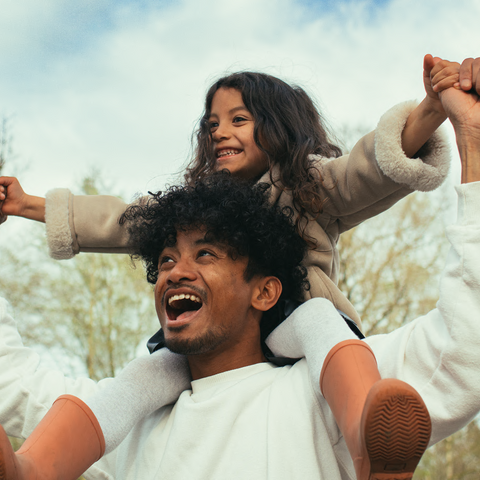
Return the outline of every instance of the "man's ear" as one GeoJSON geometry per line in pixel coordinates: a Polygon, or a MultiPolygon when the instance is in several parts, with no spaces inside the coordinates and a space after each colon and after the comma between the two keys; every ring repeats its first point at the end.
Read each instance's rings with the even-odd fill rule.
{"type": "Polygon", "coordinates": [[[273,307],[277,303],[282,291],[282,284],[278,278],[273,276],[263,277],[257,280],[257,284],[252,297],[252,306],[259,311],[266,311],[273,307]]]}

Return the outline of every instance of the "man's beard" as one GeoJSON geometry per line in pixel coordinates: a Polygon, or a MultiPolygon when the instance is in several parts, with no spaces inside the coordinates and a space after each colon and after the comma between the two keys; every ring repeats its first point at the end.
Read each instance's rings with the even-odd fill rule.
{"type": "Polygon", "coordinates": [[[165,338],[165,346],[172,352],[184,355],[199,355],[211,352],[228,339],[228,330],[222,326],[217,326],[214,330],[210,330],[203,335],[190,339],[169,338],[169,339],[165,338]]]}

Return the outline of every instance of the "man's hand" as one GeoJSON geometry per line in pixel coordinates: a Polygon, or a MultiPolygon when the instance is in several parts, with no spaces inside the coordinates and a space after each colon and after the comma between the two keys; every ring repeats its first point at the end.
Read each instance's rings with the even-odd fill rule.
{"type": "Polygon", "coordinates": [[[32,196],[25,193],[18,180],[14,177],[5,177],[0,177],[0,224],[6,220],[8,215],[19,216],[34,220],[45,222],[45,198],[32,196]]]}
{"type": "Polygon", "coordinates": [[[462,64],[460,70],[459,83],[462,90],[467,91],[474,90],[480,96],[480,58],[472,59],[474,58],[467,58],[462,64]]]}
{"type": "MultiPolygon", "coordinates": [[[[444,109],[453,125],[457,134],[466,131],[470,135],[480,138],[480,74],[479,70],[480,62],[480,58],[474,59],[468,59],[463,62],[460,68],[459,78],[460,80],[456,87],[441,91],[439,95],[444,109]]],[[[437,85],[437,78],[435,77],[431,80],[437,85]]]]}
{"type": "MultiPolygon", "coordinates": [[[[462,183],[476,181],[480,181],[480,74],[479,70],[480,64],[480,59],[467,59],[462,64],[460,68],[459,83],[456,87],[447,89],[439,93],[440,99],[444,109],[450,120],[455,130],[457,143],[462,163],[462,183]],[[469,91],[464,90],[469,86],[469,91]]],[[[433,80],[435,84],[435,76],[433,80]]]]}

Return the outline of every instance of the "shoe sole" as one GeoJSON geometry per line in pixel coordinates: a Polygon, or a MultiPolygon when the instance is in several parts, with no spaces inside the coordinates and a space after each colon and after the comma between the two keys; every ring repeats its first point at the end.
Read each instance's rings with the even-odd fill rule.
{"type": "Polygon", "coordinates": [[[369,480],[412,480],[415,469],[427,447],[431,433],[431,423],[428,411],[422,399],[413,387],[401,381],[393,379],[385,379],[374,385],[369,393],[365,407],[362,422],[367,453],[370,463],[370,473],[369,480]]]}

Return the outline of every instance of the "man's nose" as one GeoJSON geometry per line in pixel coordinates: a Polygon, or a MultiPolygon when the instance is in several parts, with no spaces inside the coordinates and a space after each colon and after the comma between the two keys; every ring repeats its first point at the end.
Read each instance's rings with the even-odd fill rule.
{"type": "Polygon", "coordinates": [[[197,277],[197,275],[194,266],[191,261],[185,260],[178,260],[170,271],[167,278],[167,282],[171,284],[174,283],[180,283],[184,281],[194,281],[197,277]]]}

